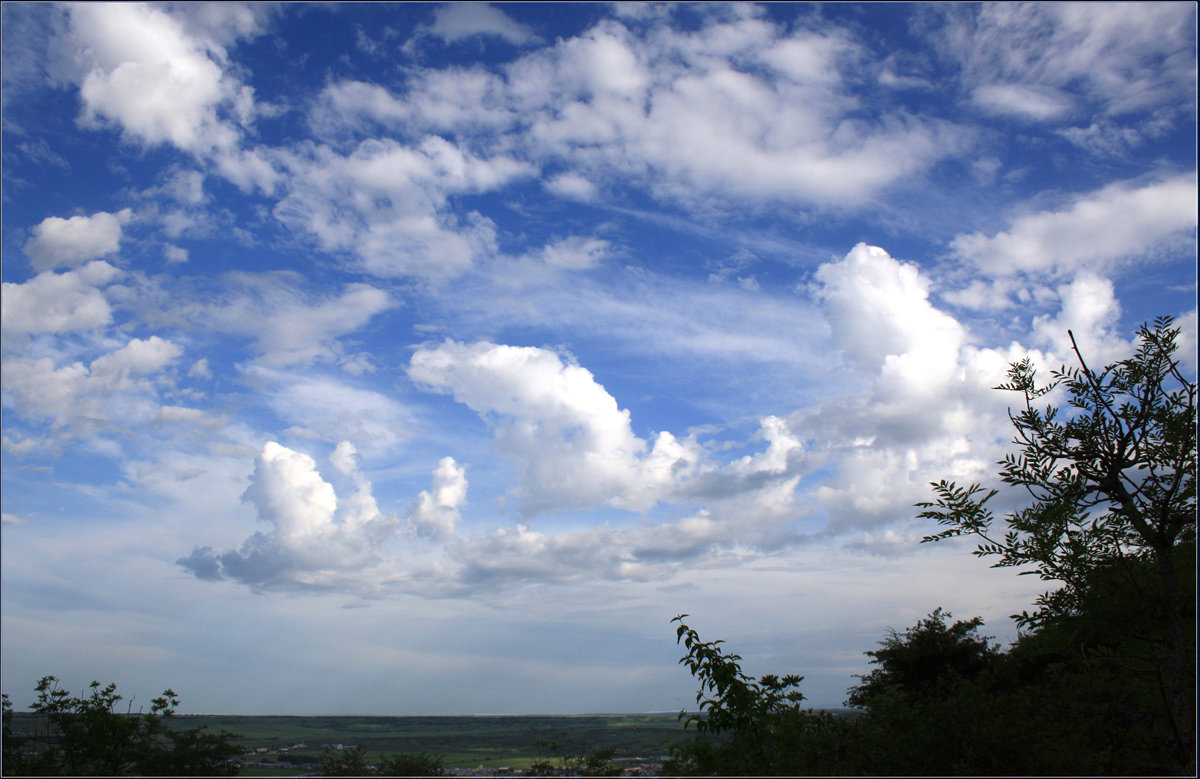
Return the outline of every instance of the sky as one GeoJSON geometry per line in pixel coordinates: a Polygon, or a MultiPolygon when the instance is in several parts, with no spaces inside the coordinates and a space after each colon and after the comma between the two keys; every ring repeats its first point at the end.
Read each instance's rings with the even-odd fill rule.
{"type": "MultiPolygon", "coordinates": [[[[940,606],[1006,644],[1017,636],[1013,620],[1048,584],[972,556],[973,542],[918,543],[939,529],[916,515],[937,479],[992,484],[1011,438],[1005,368],[1028,354],[1044,375],[1073,359],[1068,329],[1093,367],[1128,356],[1139,324],[1166,314],[1179,321],[1184,371],[1196,374],[1197,12],[1195,3],[871,4],[3,4],[2,683],[20,710],[42,675],[56,674],[71,691],[111,680],[137,707],[170,686],[186,714],[552,714],[681,710],[696,699],[670,620],[682,612],[705,640],[724,639],[750,673],[801,674],[808,704],[839,707],[888,629],[902,630],[940,606]]],[[[1006,490],[995,500],[998,515],[1021,504],[1006,490]]]]}

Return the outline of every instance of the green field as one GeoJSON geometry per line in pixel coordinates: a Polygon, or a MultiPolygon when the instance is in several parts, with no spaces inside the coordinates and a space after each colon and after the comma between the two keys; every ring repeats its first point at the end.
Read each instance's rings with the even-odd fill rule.
{"type": "MultiPolygon", "coordinates": [[[[235,743],[248,750],[267,750],[248,758],[256,762],[298,764],[317,759],[326,745],[364,746],[370,758],[393,752],[421,752],[443,756],[446,768],[505,767],[522,768],[539,759],[552,758],[552,754],[541,742],[556,741],[564,754],[576,754],[614,748],[617,758],[654,757],[669,754],[669,744],[684,739],[683,726],[675,714],[633,714],[623,715],[539,716],[450,716],[429,717],[178,715],[172,719],[175,726],[188,729],[206,725],[210,731],[228,730],[239,735],[235,743]]],[[[35,715],[17,713],[13,729],[19,731],[34,727],[35,715]]],[[[279,772],[269,769],[245,769],[243,775],[271,775],[279,772]]]]}

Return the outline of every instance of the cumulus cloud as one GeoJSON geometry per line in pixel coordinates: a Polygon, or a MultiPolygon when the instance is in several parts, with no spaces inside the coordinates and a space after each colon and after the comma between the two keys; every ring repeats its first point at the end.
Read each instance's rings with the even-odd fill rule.
{"type": "Polygon", "coordinates": [[[43,332],[61,333],[82,331],[105,326],[112,321],[111,309],[101,289],[119,276],[121,271],[103,261],[97,259],[78,269],[61,273],[44,272],[23,284],[3,282],[3,301],[0,307],[0,322],[6,339],[12,336],[43,332]]]}
{"type": "Polygon", "coordinates": [[[466,500],[468,484],[464,467],[458,465],[452,457],[443,457],[433,475],[432,491],[422,491],[408,514],[409,528],[418,537],[446,540],[453,536],[461,519],[460,508],[466,500]]]}
{"type": "Polygon", "coordinates": [[[24,356],[5,359],[2,364],[4,406],[11,409],[18,418],[28,421],[49,420],[54,437],[76,437],[96,428],[123,427],[157,418],[160,413],[159,392],[153,377],[183,354],[180,346],[157,336],[146,339],[133,338],[121,347],[96,358],[86,365],[81,361],[59,366],[53,358],[24,356]]]}
{"type": "Polygon", "coordinates": [[[1014,217],[1008,230],[989,236],[979,232],[959,235],[951,244],[956,252],[990,274],[1002,275],[1023,272],[1067,273],[1084,268],[1099,269],[1119,261],[1149,254],[1174,242],[1193,240],[1197,222],[1197,188],[1195,176],[1188,174],[1141,185],[1119,182],[1078,198],[1068,208],[1014,217]]]}
{"type": "Polygon", "coordinates": [[[75,216],[65,219],[58,217],[48,217],[32,229],[33,236],[25,245],[25,251],[35,269],[40,272],[63,266],[74,267],[118,251],[122,237],[122,226],[130,221],[132,214],[130,208],[115,213],[99,212],[89,216],[75,216]]]}
{"type": "Polygon", "coordinates": [[[352,82],[330,85],[314,108],[313,125],[333,134],[376,122],[408,137],[418,131],[475,136],[484,129],[503,133],[503,148],[519,147],[526,158],[567,169],[555,175],[546,186],[560,196],[590,202],[606,184],[634,182],[675,203],[713,202],[713,198],[781,198],[816,206],[857,204],[907,175],[918,172],[962,147],[963,135],[950,125],[899,114],[869,121],[859,117],[851,89],[858,75],[851,64],[860,53],[856,43],[837,31],[788,31],[753,12],[705,15],[700,30],[684,31],[659,23],[645,36],[635,35],[618,20],[606,19],[579,35],[524,55],[503,68],[503,76],[480,69],[415,72],[402,97],[375,86],[352,82]]]}
{"type": "Polygon", "coordinates": [[[257,32],[259,28],[240,9],[192,14],[198,19],[212,17],[207,39],[192,36],[181,20],[162,8],[139,3],[83,3],[70,5],[70,29],[81,60],[80,95],[83,101],[82,121],[94,125],[112,122],[128,137],[150,144],[168,143],[199,155],[235,147],[241,132],[231,113],[248,121],[249,90],[224,72],[226,56],[221,44],[241,35],[257,32]]]}
{"type": "Polygon", "coordinates": [[[270,525],[270,530],[253,534],[237,549],[216,555],[210,546],[198,548],[177,563],[201,579],[232,578],[257,588],[323,587],[351,581],[363,582],[362,570],[379,563],[379,547],[394,534],[399,522],[394,516],[381,514],[371,493],[371,484],[358,474],[352,445],[340,445],[333,456],[335,467],[356,479],[356,491],[348,498],[339,500],[333,486],[322,478],[312,457],[269,441],[258,457],[244,499],[255,507],[260,519],[270,525]]]}
{"type": "Polygon", "coordinates": [[[1035,317],[1032,326],[1034,340],[1063,355],[1072,355],[1071,333],[1075,336],[1076,343],[1092,366],[1108,364],[1129,354],[1132,349],[1132,344],[1116,335],[1115,330],[1120,313],[1120,305],[1117,299],[1112,281],[1091,273],[1082,272],[1069,283],[1057,287],[1062,306],[1056,317],[1048,314],[1035,317]]]}
{"type": "Polygon", "coordinates": [[[586,202],[594,201],[598,196],[598,189],[596,185],[585,177],[576,173],[561,173],[546,181],[546,188],[559,197],[586,202]]]}
{"type": "Polygon", "coordinates": [[[839,345],[871,376],[870,392],[795,414],[789,423],[800,438],[826,442],[822,455],[838,473],[811,492],[830,514],[829,532],[911,518],[911,504],[928,496],[928,482],[939,478],[986,479],[1002,445],[995,432],[1005,428],[1004,408],[1008,399],[990,389],[1003,380],[1008,363],[1030,353],[1040,365],[1044,355],[1015,343],[1000,349],[975,347],[962,324],[933,305],[928,296],[930,283],[915,266],[896,261],[882,249],[859,244],[843,260],[821,266],[816,275],[820,287],[816,289],[839,345]]]}
{"type": "Polygon", "coordinates": [[[282,222],[309,231],[325,250],[353,253],[367,272],[381,276],[411,276],[440,280],[464,273],[479,258],[495,252],[495,229],[490,220],[474,211],[460,217],[446,206],[450,195],[486,192],[533,172],[533,167],[510,156],[479,157],[438,136],[428,136],[412,147],[389,140],[365,140],[347,157],[325,146],[287,156],[286,165],[292,174],[288,192],[273,211],[282,222]]]}
{"type": "Polygon", "coordinates": [[[411,358],[408,374],[417,385],[447,394],[495,422],[497,448],[515,462],[521,475],[520,495],[525,511],[533,513],[552,509],[604,505],[641,510],[649,509],[692,469],[699,455],[694,441],[679,441],[669,432],[659,433],[652,446],[632,433],[628,411],[619,408],[615,399],[585,369],[546,349],[500,345],[484,342],[469,344],[449,341],[439,346],[418,349],[411,358]]]}

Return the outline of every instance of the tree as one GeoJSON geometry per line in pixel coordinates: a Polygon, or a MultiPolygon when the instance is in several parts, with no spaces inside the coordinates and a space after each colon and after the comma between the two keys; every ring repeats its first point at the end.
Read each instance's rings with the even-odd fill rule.
{"type": "Polygon", "coordinates": [[[700,712],[695,714],[680,713],[686,728],[694,725],[701,737],[673,749],[674,759],[664,772],[692,772],[701,774],[784,775],[794,772],[788,755],[796,734],[807,726],[809,714],[801,710],[800,703],[804,698],[797,688],[804,677],[765,675],[759,680],[744,673],[740,666],[741,656],[723,651],[722,641],[702,642],[697,632],[681,621],[688,616],[684,613],[671,620],[679,623],[676,643],[683,643],[688,652],[679,662],[686,665],[702,684],[696,698],[700,712]]]}
{"type": "Polygon", "coordinates": [[[865,708],[882,695],[894,689],[908,695],[930,695],[959,680],[972,678],[986,671],[999,653],[998,645],[989,644],[989,637],[978,636],[977,631],[984,624],[980,617],[947,625],[945,621],[953,615],[938,608],[902,634],[890,629],[879,649],[865,652],[878,667],[867,674],[858,676],[862,684],[851,688],[846,705],[865,708]]]}
{"type": "Polygon", "coordinates": [[[1142,669],[1157,691],[1155,728],[1168,749],[1173,771],[1195,773],[1195,572],[1197,423],[1195,382],[1187,381],[1174,357],[1179,331],[1167,316],[1139,329],[1137,353],[1098,372],[1089,368],[1069,331],[1079,366],[1054,370],[1050,384],[1039,385],[1030,359],[1011,364],[1007,382],[996,388],[1023,393],[1025,407],[1010,415],[1018,450],[1000,461],[1002,482],[1022,488],[1031,502],[1005,517],[1006,531],[998,538],[988,503],[999,491],[974,484],[964,488],[945,480],[933,484],[936,500],[919,504],[923,516],[948,528],[922,541],[933,542],[964,535],[981,538],[974,555],[999,557],[996,567],[1011,566],[1060,585],[1038,597],[1036,610],[1013,616],[1024,630],[1051,629],[1059,637],[1077,637],[1081,631],[1107,636],[1101,647],[1084,642],[1072,649],[1084,657],[1111,657],[1142,669]],[[1054,406],[1035,408],[1035,402],[1061,386],[1071,407],[1064,413],[1054,406]]]}
{"type": "Polygon", "coordinates": [[[38,681],[32,712],[40,716],[44,732],[17,734],[13,728],[14,715],[8,695],[3,696],[4,771],[10,774],[53,775],[236,775],[241,768],[235,759],[239,751],[232,741],[237,735],[228,732],[208,733],[203,727],[185,731],[167,725],[180,701],[171,689],[152,700],[150,713],[117,712],[116,705],[123,698],[116,693],[116,685],[92,682],[88,697],[75,697],[60,687],[57,677],[47,676],[38,681]]]}

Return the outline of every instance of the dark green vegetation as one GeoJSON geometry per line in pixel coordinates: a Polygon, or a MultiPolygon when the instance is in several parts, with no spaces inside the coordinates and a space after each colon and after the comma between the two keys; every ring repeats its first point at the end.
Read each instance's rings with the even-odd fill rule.
{"type": "MultiPolygon", "coordinates": [[[[564,766],[579,773],[636,757],[661,758],[683,734],[683,727],[674,714],[545,716],[460,716],[426,717],[189,715],[177,715],[164,723],[167,729],[187,729],[202,726],[211,731],[235,732],[230,740],[243,764],[241,775],[297,774],[297,768],[335,775],[368,775],[361,765],[372,765],[389,775],[430,775],[434,767],[536,768],[560,775],[564,766]]],[[[12,721],[16,734],[44,728],[44,719],[32,713],[16,713],[12,721]]]]}
{"type": "Polygon", "coordinates": [[[171,689],[154,699],[149,713],[116,710],[121,697],[113,684],[103,687],[93,681],[87,697],[75,697],[59,686],[57,677],[45,676],[36,685],[37,696],[30,715],[18,724],[7,695],[3,695],[3,770],[6,775],[63,775],[86,776],[144,775],[216,776],[237,774],[238,766],[233,760],[239,753],[229,732],[211,732],[204,728],[169,727],[179,700],[171,689]]]}
{"type": "Polygon", "coordinates": [[[1012,616],[1023,632],[1007,652],[978,634],[982,619],[950,622],[951,615],[938,609],[901,634],[893,630],[868,656],[875,668],[850,689],[847,703],[862,711],[859,717],[835,717],[801,709],[800,677],[748,677],[720,641],[705,642],[678,617],[677,639],[688,649],[682,660],[699,680],[702,717],[686,717],[703,734],[722,738],[681,743],[665,772],[707,775],[1196,775],[1195,671],[1196,385],[1183,377],[1173,357],[1178,332],[1165,317],[1139,331],[1140,347],[1135,356],[1094,373],[1076,350],[1080,367],[1055,371],[1051,385],[1039,386],[1030,360],[1013,364],[1003,389],[1022,393],[1025,407],[1010,415],[1019,452],[999,462],[1001,481],[1022,489],[1025,505],[1008,514],[999,533],[988,503],[999,491],[945,481],[934,484],[935,501],[919,504],[921,515],[947,528],[923,541],[935,542],[969,534],[980,538],[975,555],[1000,558],[996,564],[1058,584],[1038,598],[1035,611],[1012,616]],[[1036,407],[1034,402],[1060,388],[1071,408],[1036,407]]]}

